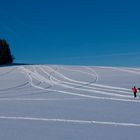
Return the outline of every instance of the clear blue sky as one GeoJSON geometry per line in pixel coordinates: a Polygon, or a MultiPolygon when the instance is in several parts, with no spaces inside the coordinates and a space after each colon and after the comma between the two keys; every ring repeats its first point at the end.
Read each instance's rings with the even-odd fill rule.
{"type": "Polygon", "coordinates": [[[15,62],[35,63],[66,64],[94,65],[139,65],[140,47],[140,0],[72,0],[5,0],[0,2],[0,38],[5,38],[9,42],[12,52],[16,58],[15,62]]]}

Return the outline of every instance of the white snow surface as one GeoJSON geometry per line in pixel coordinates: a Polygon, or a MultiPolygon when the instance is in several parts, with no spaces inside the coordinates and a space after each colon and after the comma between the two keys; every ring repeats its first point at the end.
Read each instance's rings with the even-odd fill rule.
{"type": "Polygon", "coordinates": [[[139,92],[135,100],[131,91],[132,86],[140,87],[140,68],[114,67],[84,66],[36,65],[21,65],[19,66],[14,66],[0,67],[0,140],[133,140],[140,140],[140,101],[139,92]]]}

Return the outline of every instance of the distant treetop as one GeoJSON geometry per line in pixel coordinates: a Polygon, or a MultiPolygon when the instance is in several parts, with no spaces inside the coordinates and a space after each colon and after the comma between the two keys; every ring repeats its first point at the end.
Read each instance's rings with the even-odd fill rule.
{"type": "Polygon", "coordinates": [[[12,57],[11,52],[9,46],[9,45],[6,40],[2,39],[0,39],[0,64],[9,64],[13,63],[13,55],[12,57]]]}

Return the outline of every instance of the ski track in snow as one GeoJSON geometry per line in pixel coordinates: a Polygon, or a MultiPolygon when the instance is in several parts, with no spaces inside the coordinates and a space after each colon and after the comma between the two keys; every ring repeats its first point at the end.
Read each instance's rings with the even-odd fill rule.
{"type": "Polygon", "coordinates": [[[126,123],[112,122],[96,121],[90,120],[92,121],[84,120],[77,120],[61,119],[45,118],[40,118],[24,117],[14,117],[0,116],[0,119],[13,120],[19,120],[26,121],[24,120],[29,121],[37,121],[50,122],[54,122],[67,123],[86,124],[94,125],[92,124],[105,125],[119,126],[136,127],[140,127],[140,124],[130,123],[126,123]]]}
{"type": "MultiPolygon", "coordinates": [[[[114,87],[114,86],[98,84],[96,83],[99,79],[100,75],[98,75],[97,71],[90,67],[83,67],[84,71],[70,68],[62,67],[64,66],[57,67],[34,65],[36,66],[29,66],[32,68],[30,69],[25,66],[21,66],[17,68],[20,72],[25,74],[26,78],[28,80],[21,84],[10,88],[5,89],[3,90],[17,90],[21,88],[26,88],[27,85],[31,85],[33,87],[41,90],[46,91],[64,94],[76,96],[77,97],[69,98],[17,98],[0,98],[0,101],[53,101],[74,100],[83,100],[87,99],[102,100],[107,100],[121,102],[127,102],[140,103],[140,100],[136,99],[133,99],[130,89],[128,89],[121,87],[114,87]],[[82,75],[86,75],[90,76],[94,80],[87,82],[73,79],[65,75],[61,72],[60,71],[62,70],[76,72],[80,73],[82,75]],[[88,92],[88,94],[84,94],[76,91],[81,91],[88,92]],[[52,87],[57,86],[61,87],[59,90],[52,87]],[[72,92],[68,91],[65,91],[68,89],[72,90],[72,92]],[[47,88],[43,85],[41,84],[46,84],[47,88]],[[96,95],[95,97],[94,95],[95,93],[96,95]]],[[[37,121],[50,122],[71,123],[85,124],[89,124],[94,125],[92,124],[105,125],[119,126],[140,127],[140,124],[131,123],[115,122],[98,121],[92,120],[79,120],[63,119],[41,118],[22,117],[4,116],[0,116],[0,119],[12,120],[16,120],[37,121]]],[[[123,68],[109,67],[109,69],[111,69],[123,72],[128,73],[139,75],[140,73],[140,69],[132,68],[123,68]]],[[[5,72],[3,76],[7,75],[5,74],[9,74],[14,70],[18,70],[16,69],[12,69],[11,71],[5,72]]],[[[102,68],[107,68],[105,67],[99,67],[102,68]]],[[[1,92],[3,89],[0,89],[1,92]]]]}
{"type": "Polygon", "coordinates": [[[17,70],[16,66],[15,68],[13,68],[5,72],[0,74],[0,77],[7,75],[11,73],[16,70],[17,70]]]}
{"type": "MultiPolygon", "coordinates": [[[[120,101],[126,101],[139,102],[139,100],[132,100],[132,96],[130,95],[123,95],[119,93],[131,94],[127,91],[129,90],[125,88],[115,87],[107,86],[98,84],[90,83],[90,82],[88,83],[80,81],[80,82],[69,78],[65,76],[57,71],[54,72],[58,74],[58,75],[67,80],[69,80],[69,82],[56,79],[56,78],[51,75],[50,78],[51,76],[50,80],[47,79],[40,74],[36,71],[32,72],[34,71],[29,70],[24,67],[22,67],[22,70],[25,71],[26,75],[29,77],[30,81],[29,81],[32,86],[39,89],[44,90],[61,93],[78,96],[95,99],[109,100],[120,101]],[[51,85],[51,86],[56,85],[58,85],[69,89],[73,89],[77,90],[86,91],[93,93],[97,93],[103,95],[107,95],[112,96],[114,97],[101,97],[89,95],[76,93],[77,92],[70,92],[63,90],[50,89],[50,88],[47,89],[43,87],[35,85],[33,82],[33,78],[42,82],[45,82],[51,85]],[[114,93],[108,91],[114,91],[116,92],[116,88],[118,93],[114,93]],[[92,86],[95,86],[94,85],[99,87],[97,88],[92,86]],[[102,91],[104,87],[105,87],[104,91],[102,91]],[[113,98],[115,97],[120,97],[118,98],[113,98]],[[70,85],[74,85],[75,86],[70,86],[70,85]],[[80,88],[76,87],[79,86],[80,86],[80,88]],[[121,97],[123,98],[120,98],[121,97]]],[[[45,73],[49,75],[49,73],[47,72],[39,66],[40,69],[45,73]]],[[[54,71],[53,69],[48,66],[46,66],[51,72],[54,71]]]]}

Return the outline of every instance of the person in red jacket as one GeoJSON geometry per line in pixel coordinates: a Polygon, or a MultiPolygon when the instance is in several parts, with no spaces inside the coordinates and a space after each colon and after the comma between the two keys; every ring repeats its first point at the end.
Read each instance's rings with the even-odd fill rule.
{"type": "Polygon", "coordinates": [[[137,97],[137,93],[136,95],[137,91],[137,88],[134,86],[132,89],[132,91],[134,95],[135,99],[137,97]]]}

